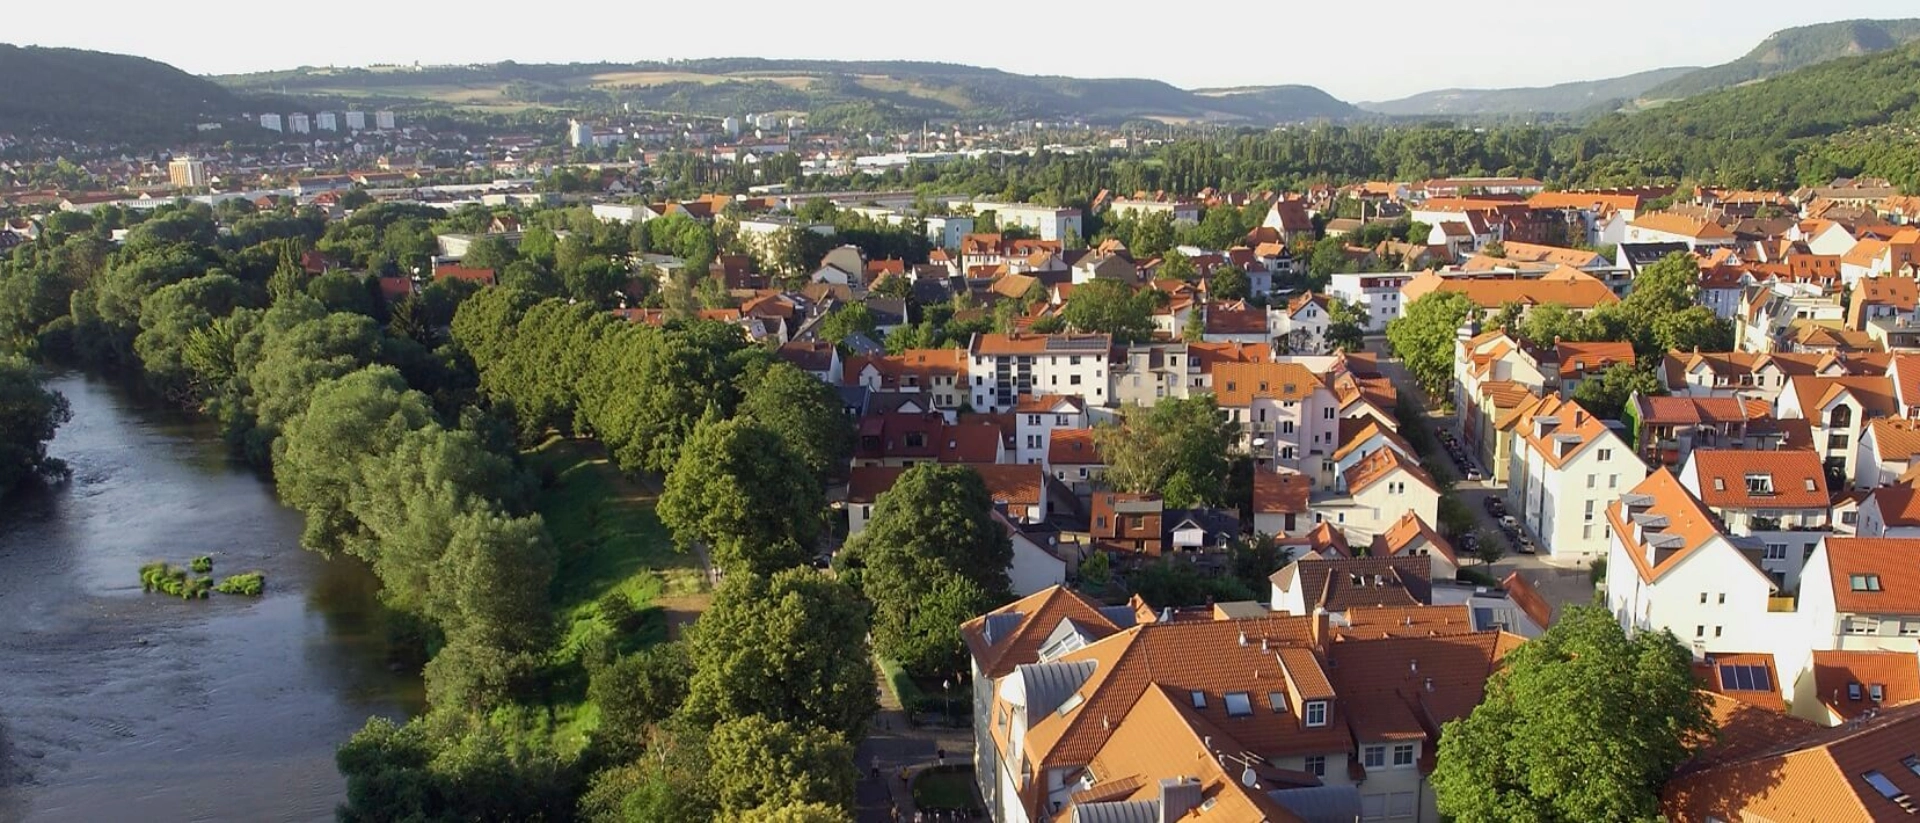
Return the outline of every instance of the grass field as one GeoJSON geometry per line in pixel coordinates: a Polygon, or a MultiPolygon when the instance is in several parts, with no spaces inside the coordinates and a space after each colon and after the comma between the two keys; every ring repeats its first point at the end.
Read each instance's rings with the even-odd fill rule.
{"type": "Polygon", "coordinates": [[[957,810],[978,808],[974,787],[973,769],[969,767],[951,768],[945,769],[931,769],[917,776],[913,783],[912,789],[915,805],[924,810],[957,810]]]}
{"type": "Polygon", "coordinates": [[[657,492],[620,474],[597,442],[553,438],[526,453],[527,461],[547,482],[534,501],[557,547],[558,561],[551,591],[559,634],[552,664],[566,674],[557,678],[555,715],[559,736],[581,738],[597,724],[597,710],[585,700],[584,655],[608,646],[623,654],[667,639],[699,614],[710,600],[699,558],[675,550],[669,534],[655,513],[657,492]],[[617,599],[627,600],[632,613],[623,619],[607,605],[617,599]]]}

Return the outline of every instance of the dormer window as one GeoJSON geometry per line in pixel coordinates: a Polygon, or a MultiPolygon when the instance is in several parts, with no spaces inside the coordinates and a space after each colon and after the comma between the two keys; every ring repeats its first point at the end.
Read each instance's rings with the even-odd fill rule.
{"type": "Polygon", "coordinates": [[[1749,473],[1744,476],[1748,494],[1753,495],[1772,495],[1774,492],[1772,476],[1764,473],[1749,473]]]}
{"type": "Polygon", "coordinates": [[[1327,702],[1322,700],[1306,702],[1304,709],[1305,726],[1310,727],[1323,727],[1327,725],[1327,702]]]}

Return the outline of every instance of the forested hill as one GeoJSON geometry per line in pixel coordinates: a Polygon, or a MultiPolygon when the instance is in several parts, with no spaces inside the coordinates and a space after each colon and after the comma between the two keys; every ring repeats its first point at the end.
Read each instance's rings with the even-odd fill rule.
{"type": "Polygon", "coordinates": [[[1783,74],[1831,60],[1891,50],[1920,38],[1920,19],[1897,20],[1850,20],[1792,28],[1776,32],[1747,54],[1731,62],[1690,73],[1649,89],[1640,98],[1650,101],[1679,99],[1783,74]]]}
{"type": "Polygon", "coordinates": [[[120,139],[146,131],[156,138],[169,138],[189,130],[195,122],[236,111],[239,103],[226,88],[163,63],[133,56],[63,48],[23,47],[0,43],[0,121],[0,132],[40,132],[62,137],[120,139]]]}
{"type": "Polygon", "coordinates": [[[1570,114],[1611,103],[1638,98],[1651,89],[1699,70],[1694,66],[1657,69],[1609,79],[1565,83],[1542,87],[1494,89],[1449,89],[1427,92],[1395,100],[1356,104],[1364,110],[1394,116],[1519,114],[1570,114]]]}
{"type": "Polygon", "coordinates": [[[1691,178],[1731,185],[1782,186],[1820,182],[1845,174],[1886,177],[1909,190],[1920,189],[1920,42],[1877,54],[1831,61],[1763,81],[1718,91],[1637,113],[1611,115],[1579,133],[1573,182],[1620,185],[1643,180],[1691,178]]]}
{"type": "Polygon", "coordinates": [[[1208,119],[1270,124],[1347,117],[1357,110],[1314,87],[1282,86],[1203,94],[1147,79],[1096,79],[1024,75],[966,65],[908,61],[847,61],[722,58],[663,63],[498,64],[435,67],[313,68],[215,78],[234,89],[271,89],[316,96],[435,101],[472,107],[517,107],[533,104],[564,106],[614,106],[718,116],[754,112],[803,111],[821,125],[866,128],[917,126],[925,118],[1002,119],[1080,119],[1111,124],[1134,118],[1208,119]]]}

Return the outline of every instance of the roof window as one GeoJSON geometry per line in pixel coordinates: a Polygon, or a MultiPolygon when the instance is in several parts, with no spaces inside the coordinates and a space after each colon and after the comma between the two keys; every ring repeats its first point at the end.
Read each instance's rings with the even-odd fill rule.
{"type": "Polygon", "coordinates": [[[1287,712],[1288,705],[1285,694],[1281,692],[1269,692],[1268,696],[1269,703],[1273,713],[1280,714],[1287,712]]]}
{"type": "Polygon", "coordinates": [[[1250,716],[1252,712],[1249,694],[1245,692],[1232,692],[1224,695],[1224,701],[1226,712],[1229,717],[1241,717],[1250,716]]]}
{"type": "Polygon", "coordinates": [[[1191,703],[1195,709],[1205,709],[1207,704],[1204,692],[1198,690],[1194,690],[1190,692],[1191,703]]]}
{"type": "Polygon", "coordinates": [[[1907,799],[1908,795],[1891,782],[1886,776],[1877,770],[1862,773],[1862,779],[1877,791],[1880,795],[1889,800],[1899,803],[1907,799]]]}
{"type": "Polygon", "coordinates": [[[1882,591],[1880,576],[1873,573],[1849,574],[1850,591],[1859,592],[1877,592],[1882,591]]]}

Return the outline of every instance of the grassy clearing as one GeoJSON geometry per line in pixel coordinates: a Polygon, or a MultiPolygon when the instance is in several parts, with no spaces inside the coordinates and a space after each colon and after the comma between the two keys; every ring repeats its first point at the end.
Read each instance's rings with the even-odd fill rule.
{"type": "Polygon", "coordinates": [[[918,808],[928,810],[966,810],[979,808],[974,791],[973,769],[969,767],[951,766],[944,768],[929,769],[914,778],[912,789],[915,804],[918,808]]]}
{"type": "Polygon", "coordinates": [[[669,534],[655,513],[657,491],[620,475],[597,442],[553,438],[525,454],[526,459],[545,482],[534,502],[556,544],[558,561],[551,591],[559,635],[552,662],[555,673],[552,697],[557,736],[581,740],[598,723],[598,711],[585,697],[587,678],[585,661],[609,653],[627,653],[667,639],[671,621],[690,621],[705,604],[704,577],[698,558],[675,550],[669,534]]]}

